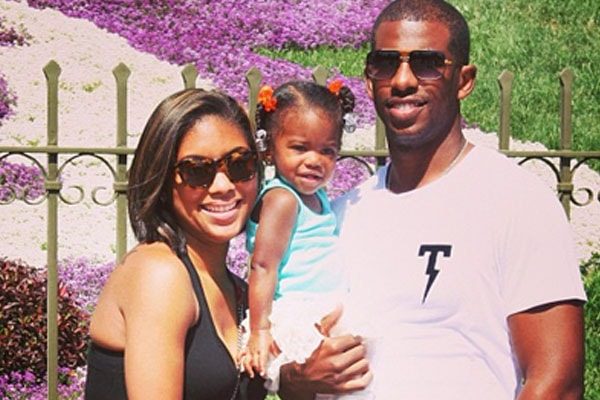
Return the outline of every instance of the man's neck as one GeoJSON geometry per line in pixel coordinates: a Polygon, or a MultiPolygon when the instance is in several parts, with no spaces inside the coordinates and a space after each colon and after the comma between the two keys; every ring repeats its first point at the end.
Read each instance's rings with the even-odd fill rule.
{"type": "Polygon", "coordinates": [[[461,161],[472,146],[468,144],[460,129],[455,129],[444,138],[439,144],[432,146],[423,146],[411,148],[390,147],[391,164],[386,179],[386,185],[391,192],[398,193],[403,193],[426,185],[438,179],[450,171],[457,164],[461,161]]]}

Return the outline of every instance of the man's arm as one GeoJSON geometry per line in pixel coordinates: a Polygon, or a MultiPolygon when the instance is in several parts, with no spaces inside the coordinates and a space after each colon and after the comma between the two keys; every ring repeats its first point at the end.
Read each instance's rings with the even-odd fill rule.
{"type": "Polygon", "coordinates": [[[313,399],[316,393],[345,393],[365,389],[372,379],[372,375],[366,358],[366,349],[362,342],[361,338],[351,335],[345,335],[334,337],[328,337],[330,329],[338,320],[341,315],[341,309],[337,309],[325,318],[320,327],[321,332],[326,336],[319,346],[303,364],[291,363],[282,366],[280,373],[280,388],[278,395],[285,400],[302,400],[313,399]]]}
{"type": "Polygon", "coordinates": [[[513,347],[523,373],[524,386],[517,400],[555,400],[578,400],[583,398],[584,344],[583,302],[577,301],[563,301],[540,306],[509,316],[508,321],[513,347]]]}

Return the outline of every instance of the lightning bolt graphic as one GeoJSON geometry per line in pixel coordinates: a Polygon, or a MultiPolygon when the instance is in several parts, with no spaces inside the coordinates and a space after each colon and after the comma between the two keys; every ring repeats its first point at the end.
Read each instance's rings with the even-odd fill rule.
{"type": "Polygon", "coordinates": [[[435,269],[435,265],[431,263],[428,263],[428,266],[426,271],[426,275],[430,275],[429,276],[424,293],[422,300],[422,304],[424,303],[429,292],[436,278],[440,271],[435,269]]]}
{"type": "Polygon", "coordinates": [[[441,253],[445,257],[450,257],[451,253],[451,245],[422,245],[419,250],[419,256],[422,257],[427,253],[429,253],[429,257],[425,274],[428,275],[428,279],[423,296],[422,300],[422,304],[424,303],[431,288],[434,282],[440,271],[434,267],[436,267],[438,254],[441,253]]]}

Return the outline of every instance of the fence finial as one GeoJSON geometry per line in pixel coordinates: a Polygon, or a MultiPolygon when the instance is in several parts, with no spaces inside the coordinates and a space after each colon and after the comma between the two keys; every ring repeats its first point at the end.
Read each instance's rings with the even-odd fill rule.
{"type": "Polygon", "coordinates": [[[61,73],[61,69],[59,65],[55,60],[50,60],[43,69],[43,70],[47,83],[47,145],[58,145],[58,86],[59,76],[61,73]]]}
{"type": "Polygon", "coordinates": [[[498,135],[499,139],[499,150],[509,150],[510,134],[511,95],[514,78],[514,74],[508,70],[503,70],[499,76],[498,81],[500,88],[500,99],[499,122],[499,131],[498,135]]]}
{"type": "Polygon", "coordinates": [[[572,147],[572,89],[574,78],[574,73],[570,68],[566,68],[561,71],[559,78],[561,87],[560,96],[560,121],[561,125],[560,127],[561,139],[560,141],[562,150],[570,150],[572,147]]]}
{"type": "Polygon", "coordinates": [[[321,66],[318,66],[313,70],[312,75],[313,79],[317,84],[325,86],[328,77],[329,77],[330,73],[327,69],[321,66]]]}
{"type": "Polygon", "coordinates": [[[256,129],[255,124],[255,118],[257,103],[258,94],[263,77],[259,69],[253,66],[246,74],[246,81],[248,85],[248,112],[251,124],[253,131],[256,129]]]}
{"type": "Polygon", "coordinates": [[[195,88],[196,86],[196,81],[198,74],[197,68],[196,68],[194,64],[189,63],[185,65],[185,66],[182,70],[181,74],[184,82],[184,86],[186,89],[195,88]]]}

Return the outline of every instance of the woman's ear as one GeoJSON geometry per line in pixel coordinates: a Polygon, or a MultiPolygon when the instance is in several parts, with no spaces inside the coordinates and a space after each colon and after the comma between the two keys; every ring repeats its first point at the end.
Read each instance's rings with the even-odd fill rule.
{"type": "Polygon", "coordinates": [[[475,85],[477,70],[476,66],[472,64],[468,64],[461,67],[459,74],[459,83],[457,96],[458,100],[462,100],[469,96],[474,89],[475,85]]]}

